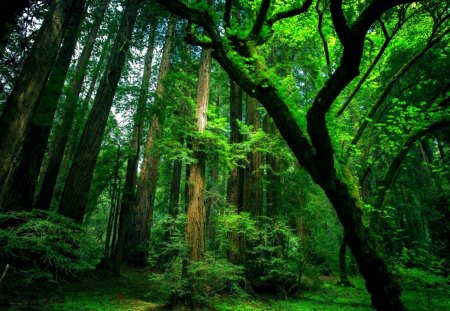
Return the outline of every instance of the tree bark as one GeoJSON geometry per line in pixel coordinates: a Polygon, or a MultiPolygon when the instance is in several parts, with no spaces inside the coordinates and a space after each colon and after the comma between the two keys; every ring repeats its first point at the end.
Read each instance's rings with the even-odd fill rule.
{"type": "MultiPolygon", "coordinates": [[[[231,130],[230,137],[230,144],[237,144],[242,142],[242,136],[240,132],[238,121],[242,121],[242,90],[234,81],[230,79],[230,126],[231,130]]],[[[232,167],[228,181],[227,190],[227,201],[236,208],[237,212],[242,211],[243,201],[243,186],[244,170],[236,165],[232,167]]],[[[235,264],[240,263],[241,259],[240,248],[240,241],[238,233],[232,232],[229,238],[231,239],[234,246],[229,252],[227,256],[230,261],[235,264]]]]}
{"type": "Polygon", "coordinates": [[[127,0],[121,22],[111,54],[96,95],[92,109],[81,137],[80,142],[68,175],[58,212],[73,219],[78,223],[82,223],[86,207],[89,190],[94,170],[100,147],[110,110],[129,46],[140,2],[140,0],[127,0]]]}
{"type": "MultiPolygon", "coordinates": [[[[231,130],[230,137],[230,144],[237,144],[242,142],[242,136],[239,129],[238,121],[242,121],[242,90],[235,82],[230,79],[230,126],[231,130]]],[[[232,168],[228,182],[227,192],[227,196],[228,202],[232,205],[237,208],[238,211],[242,210],[242,204],[243,170],[237,166],[232,168]]]]}
{"type": "MultiPolygon", "coordinates": [[[[190,252],[189,259],[192,261],[197,261],[204,258],[206,250],[206,229],[205,225],[206,221],[206,210],[204,196],[204,192],[205,182],[204,178],[205,174],[205,155],[202,150],[202,141],[195,137],[192,142],[192,149],[194,153],[194,158],[198,161],[191,164],[189,172],[187,212],[187,219],[185,237],[186,241],[190,247],[190,252]]],[[[210,86],[211,64],[212,60],[211,55],[211,49],[203,49],[201,57],[197,86],[196,127],[197,132],[201,134],[205,131],[207,123],[207,115],[210,90],[210,86]]]]}
{"type": "Polygon", "coordinates": [[[168,73],[170,65],[170,56],[172,45],[173,35],[175,24],[175,19],[172,15],[169,19],[166,37],[163,49],[156,90],[156,96],[150,119],[150,126],[148,132],[144,149],[144,158],[134,206],[132,212],[133,217],[130,220],[133,225],[129,227],[129,231],[126,235],[130,237],[130,245],[134,246],[129,251],[130,256],[134,257],[133,264],[140,266],[146,266],[148,255],[150,236],[150,232],[152,224],[153,208],[155,198],[160,154],[158,150],[157,144],[162,132],[162,127],[159,116],[161,105],[161,99],[164,93],[164,89],[162,81],[168,73]]]}
{"type": "MultiPolygon", "coordinates": [[[[268,184],[266,190],[267,199],[266,214],[269,218],[274,218],[281,207],[281,177],[280,179],[281,165],[280,160],[278,156],[269,152],[266,156],[266,163],[268,164],[267,173],[267,178],[268,184]]],[[[263,128],[265,132],[274,136],[278,134],[278,131],[275,124],[269,115],[265,115],[263,122],[263,128]]]]}
{"type": "Polygon", "coordinates": [[[74,0],[55,0],[40,29],[39,34],[16,82],[11,93],[4,106],[2,114],[0,118],[0,133],[2,133],[2,138],[0,141],[0,173],[0,209],[3,209],[3,203],[11,189],[11,180],[18,161],[16,157],[24,143],[25,137],[29,129],[36,112],[40,96],[44,88],[60,47],[70,15],[70,11],[74,0]]]}
{"type": "Polygon", "coordinates": [[[17,160],[17,167],[10,176],[12,185],[11,190],[5,203],[5,210],[31,210],[36,189],[37,181],[44,156],[50,132],[60,96],[63,90],[65,80],[75,49],[80,26],[85,8],[85,0],[81,0],[75,2],[71,9],[71,16],[68,23],[63,43],[51,72],[49,79],[38,103],[36,114],[31,123],[30,128],[24,139],[24,144],[19,152],[16,156],[17,160]]]}
{"type": "MultiPolygon", "coordinates": [[[[97,37],[98,32],[104,16],[109,0],[102,0],[97,10],[94,22],[89,33],[83,49],[79,58],[63,105],[62,120],[61,124],[57,130],[56,135],[49,146],[48,157],[48,163],[44,172],[42,172],[43,176],[42,185],[34,207],[45,210],[49,210],[56,184],[58,173],[60,169],[67,143],[70,131],[75,115],[78,100],[86,73],[87,68],[97,37]]],[[[88,94],[92,94],[100,69],[99,65],[94,70],[94,74],[92,80],[91,87],[89,87],[88,94]]],[[[103,58],[107,48],[105,48],[98,63],[103,65],[103,58]]],[[[87,111],[87,105],[82,105],[82,111],[87,111]]],[[[81,125],[74,127],[79,130],[81,125]]]]}
{"type": "MultiPolygon", "coordinates": [[[[261,151],[251,151],[247,157],[248,163],[245,169],[243,185],[243,189],[242,210],[250,213],[254,217],[262,216],[263,198],[263,186],[261,164],[262,166],[262,155],[261,151]]],[[[253,133],[261,128],[261,119],[257,110],[258,101],[254,98],[249,96],[247,97],[246,116],[246,124],[253,126],[253,133]]]]}

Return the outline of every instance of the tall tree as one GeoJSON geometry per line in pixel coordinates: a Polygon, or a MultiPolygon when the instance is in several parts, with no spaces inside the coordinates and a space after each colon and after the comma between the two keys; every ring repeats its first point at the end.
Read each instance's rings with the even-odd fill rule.
{"type": "Polygon", "coordinates": [[[48,157],[48,163],[45,172],[43,172],[43,177],[42,185],[35,206],[40,209],[49,210],[51,200],[54,192],[57,178],[63,157],[69,135],[70,129],[72,125],[76,110],[78,100],[86,73],[87,68],[97,37],[98,32],[108,5],[109,0],[102,0],[98,7],[87,38],[79,58],[70,83],[63,106],[62,119],[61,124],[56,131],[56,135],[51,142],[49,146],[48,157]]]}
{"type": "MultiPolygon", "coordinates": [[[[263,188],[262,171],[261,167],[262,163],[262,152],[258,150],[253,150],[248,154],[247,159],[248,163],[245,169],[243,185],[243,198],[242,202],[243,206],[243,211],[249,212],[252,216],[257,217],[262,216],[263,200],[263,188]]],[[[258,113],[257,109],[258,101],[252,97],[248,96],[246,106],[246,121],[247,125],[252,126],[252,131],[255,132],[261,128],[261,118],[258,113]]],[[[260,147],[259,145],[253,147],[256,149],[260,147]]]]}
{"type": "Polygon", "coordinates": [[[3,209],[3,205],[7,195],[10,191],[11,187],[11,178],[19,160],[15,158],[24,144],[25,137],[30,127],[36,112],[41,93],[44,88],[60,47],[75,0],[61,1],[63,0],[55,0],[52,5],[40,29],[39,34],[15,84],[12,91],[5,104],[0,120],[0,131],[2,135],[0,142],[0,157],[2,160],[0,164],[0,209],[3,209]]]}
{"type": "MultiPolygon", "coordinates": [[[[190,249],[190,254],[189,259],[195,261],[201,260],[205,256],[206,246],[205,241],[206,237],[205,233],[206,213],[204,194],[205,180],[205,157],[204,153],[201,149],[201,138],[195,137],[192,141],[192,148],[196,161],[190,165],[188,181],[187,212],[186,230],[185,237],[190,249]]],[[[196,113],[196,130],[200,136],[205,130],[207,123],[207,116],[210,88],[211,64],[211,49],[203,49],[201,57],[197,86],[196,113]]]]}
{"type": "Polygon", "coordinates": [[[5,209],[12,210],[31,210],[40,168],[43,160],[48,139],[57,107],[58,101],[63,89],[65,78],[70,65],[71,60],[74,53],[84,10],[85,0],[76,1],[72,9],[72,14],[69,21],[62,46],[54,65],[48,81],[39,101],[36,114],[32,122],[29,130],[25,137],[24,144],[17,157],[18,161],[17,166],[10,178],[12,185],[11,190],[5,203],[5,209]]]}
{"type": "Polygon", "coordinates": [[[156,191],[156,186],[160,154],[158,150],[157,144],[162,132],[162,127],[160,118],[160,114],[162,110],[162,99],[164,92],[163,80],[166,76],[169,70],[170,64],[170,55],[172,47],[173,36],[175,25],[175,17],[171,16],[168,22],[168,26],[160,64],[158,79],[156,87],[156,96],[154,105],[151,109],[150,122],[150,126],[147,135],[144,150],[144,158],[141,171],[132,218],[133,225],[128,227],[133,232],[128,236],[132,236],[133,246],[134,261],[135,265],[145,266],[147,262],[154,203],[156,191]]]}
{"type": "MultiPolygon", "coordinates": [[[[157,26],[157,18],[151,15],[150,20],[150,33],[149,33],[147,49],[144,62],[144,68],[136,111],[134,116],[134,120],[132,136],[130,144],[130,153],[127,162],[127,167],[120,211],[119,232],[119,239],[116,248],[115,260],[116,272],[119,272],[120,261],[122,260],[122,250],[124,246],[129,218],[130,209],[134,202],[139,155],[140,155],[142,135],[144,122],[144,115],[148,98],[154,48],[157,26]]],[[[131,252],[127,252],[127,260],[130,264],[134,259],[131,252]]]]}
{"type": "Polygon", "coordinates": [[[127,0],[123,13],[120,26],[106,67],[102,78],[91,110],[85,127],[81,136],[79,145],[75,154],[67,179],[62,196],[60,206],[58,212],[73,219],[77,222],[82,223],[87,203],[89,190],[94,170],[101,144],[107,121],[113,101],[118,82],[124,65],[138,11],[140,0],[127,0]]]}

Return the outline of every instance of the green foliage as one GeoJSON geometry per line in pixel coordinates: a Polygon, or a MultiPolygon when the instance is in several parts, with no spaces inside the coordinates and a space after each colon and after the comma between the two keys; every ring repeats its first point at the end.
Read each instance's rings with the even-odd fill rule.
{"type": "Polygon", "coordinates": [[[18,291],[33,288],[42,288],[59,284],[66,279],[94,268],[96,254],[89,237],[84,235],[80,227],[71,220],[57,214],[38,210],[34,210],[30,212],[9,212],[0,214],[0,261],[2,269],[9,263],[10,269],[2,284],[8,291],[18,291]]]}

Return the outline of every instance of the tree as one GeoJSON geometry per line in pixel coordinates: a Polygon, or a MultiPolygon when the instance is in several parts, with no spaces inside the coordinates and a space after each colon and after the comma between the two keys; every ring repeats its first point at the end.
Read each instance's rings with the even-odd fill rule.
{"type": "Polygon", "coordinates": [[[7,196],[11,190],[11,178],[17,166],[17,162],[21,159],[16,159],[16,155],[22,146],[36,112],[41,93],[44,88],[56,57],[66,29],[71,12],[72,6],[76,1],[64,1],[58,0],[54,1],[40,29],[39,34],[16,82],[13,89],[6,102],[0,120],[0,131],[3,137],[0,143],[0,157],[2,160],[0,166],[0,208],[3,209],[7,196]]]}
{"type": "Polygon", "coordinates": [[[5,209],[10,210],[31,210],[35,193],[38,176],[44,156],[47,143],[59,99],[63,90],[64,83],[71,60],[74,53],[84,10],[85,0],[77,1],[72,8],[72,13],[66,31],[63,43],[58,55],[49,78],[38,103],[37,110],[27,134],[24,140],[24,144],[20,151],[16,156],[18,160],[17,167],[9,177],[12,181],[11,190],[5,203],[5,209]]]}
{"type": "Polygon", "coordinates": [[[66,95],[66,99],[63,105],[64,109],[62,113],[62,119],[61,126],[57,129],[57,133],[50,144],[48,158],[49,156],[48,164],[42,178],[43,178],[42,185],[35,206],[44,210],[48,210],[50,206],[51,201],[55,188],[57,178],[63,157],[69,134],[75,116],[76,106],[81,90],[86,73],[87,68],[94,46],[99,29],[109,2],[109,0],[102,0],[99,5],[92,25],[83,49],[79,58],[70,83],[69,89],[66,95]]]}
{"type": "Polygon", "coordinates": [[[137,190],[135,204],[130,221],[134,224],[128,228],[132,231],[129,236],[132,241],[133,249],[128,250],[134,254],[133,263],[144,267],[147,263],[151,225],[152,225],[153,207],[155,198],[158,169],[160,155],[157,144],[162,132],[162,127],[160,118],[160,114],[162,110],[162,99],[164,95],[164,90],[163,81],[169,71],[170,65],[170,56],[172,45],[173,35],[175,24],[175,17],[171,16],[168,22],[167,31],[161,61],[156,89],[156,95],[155,102],[150,115],[150,125],[148,131],[144,148],[144,158],[137,190]]]}
{"type": "Polygon", "coordinates": [[[139,0],[127,0],[119,29],[106,67],[102,78],[91,110],[78,147],[66,181],[58,212],[73,219],[78,223],[82,223],[87,202],[89,189],[100,147],[106,124],[113,101],[117,86],[125,60],[137,15],[140,2],[139,0]]]}
{"type": "Polygon", "coordinates": [[[192,163],[189,168],[187,206],[187,218],[185,238],[190,248],[189,260],[196,261],[204,258],[206,250],[205,242],[206,238],[205,226],[206,220],[206,211],[204,195],[205,179],[205,156],[201,149],[201,134],[206,130],[208,105],[209,100],[211,67],[211,49],[203,49],[201,56],[197,85],[196,116],[196,129],[200,137],[192,139],[192,148],[196,162],[192,163]]]}
{"type": "Polygon", "coordinates": [[[207,9],[192,8],[179,1],[161,2],[166,8],[200,26],[208,33],[209,42],[194,37],[191,42],[205,46],[214,46],[213,56],[236,82],[248,93],[255,97],[262,103],[274,120],[280,132],[301,164],[308,172],[312,178],[324,191],[335,209],[344,228],[345,237],[354,255],[372,298],[373,306],[380,310],[405,310],[400,298],[400,289],[389,272],[384,260],[378,253],[370,232],[362,223],[362,213],[346,182],[339,177],[334,161],[334,152],[326,120],[326,116],[336,98],[342,91],[359,73],[359,67],[363,55],[364,39],[369,28],[383,13],[396,6],[411,1],[371,1],[351,23],[347,22],[341,0],[331,1],[330,10],[334,28],[343,47],[343,54],[338,66],[320,90],[307,114],[307,138],[273,80],[263,59],[258,54],[257,46],[269,39],[272,26],[278,21],[301,14],[307,11],[313,1],[307,1],[301,6],[285,11],[274,12],[269,16],[271,1],[262,1],[250,32],[238,33],[232,31],[231,14],[232,1],[226,1],[223,19],[226,34],[222,36],[212,15],[207,9]]]}

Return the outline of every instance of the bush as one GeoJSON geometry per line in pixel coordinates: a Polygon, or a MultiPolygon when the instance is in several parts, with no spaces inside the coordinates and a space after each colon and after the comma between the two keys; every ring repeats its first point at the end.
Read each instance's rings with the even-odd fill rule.
{"type": "Polygon", "coordinates": [[[220,259],[207,255],[205,259],[201,261],[192,262],[187,268],[183,276],[182,260],[179,258],[173,262],[171,269],[165,271],[165,273],[159,274],[154,273],[150,277],[152,292],[147,295],[153,301],[164,303],[171,302],[172,304],[185,303],[187,300],[189,304],[201,305],[207,305],[207,301],[214,296],[222,294],[229,294],[240,295],[243,293],[241,288],[245,280],[243,276],[243,267],[231,263],[224,259],[220,259]]]}
{"type": "Polygon", "coordinates": [[[2,270],[8,263],[10,268],[2,284],[2,292],[14,293],[19,295],[24,293],[24,291],[37,294],[37,289],[45,289],[58,284],[69,277],[75,276],[94,267],[94,263],[86,260],[93,257],[92,241],[82,234],[81,228],[70,219],[54,213],[37,210],[29,212],[8,212],[0,214],[0,266],[2,270]]]}

